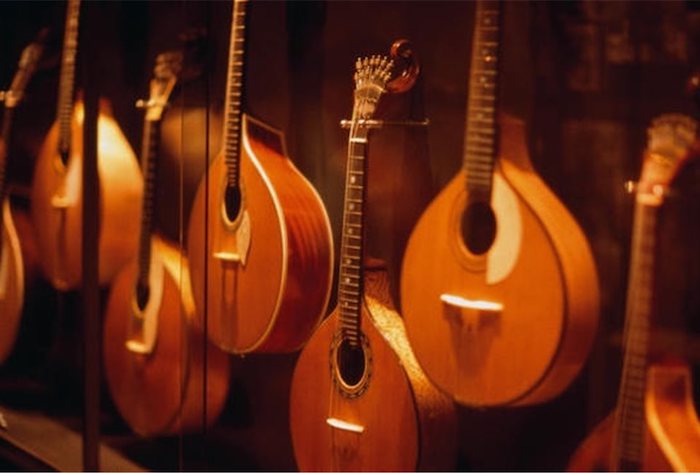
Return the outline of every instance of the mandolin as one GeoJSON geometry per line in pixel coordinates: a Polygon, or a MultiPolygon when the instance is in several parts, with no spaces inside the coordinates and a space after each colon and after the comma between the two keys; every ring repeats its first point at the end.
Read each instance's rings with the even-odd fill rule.
{"type": "MultiPolygon", "coordinates": [[[[73,102],[73,97],[80,0],[68,0],[60,75],[57,120],[51,128],[40,149],[35,168],[31,190],[32,220],[37,233],[37,242],[42,270],[54,287],[65,291],[75,289],[81,284],[82,200],[82,158],[83,108],[81,101],[73,102]]],[[[138,238],[139,204],[141,200],[143,184],[138,164],[134,153],[113,117],[107,100],[101,100],[98,121],[98,168],[100,195],[99,284],[108,284],[114,275],[135,252],[138,238]]]]}
{"type": "Polygon", "coordinates": [[[329,298],[333,262],[331,229],[323,203],[312,186],[287,157],[283,134],[242,112],[245,23],[247,0],[234,0],[233,5],[224,124],[224,149],[211,165],[195,196],[188,229],[188,248],[194,296],[200,325],[206,326],[209,338],[224,350],[234,353],[263,352],[288,352],[298,349],[307,339],[325,312],[329,298]]]}
{"type": "Polygon", "coordinates": [[[535,173],[527,155],[523,123],[511,117],[498,115],[498,70],[500,46],[501,3],[496,1],[479,1],[476,6],[462,169],[426,208],[412,232],[403,258],[400,287],[401,300],[408,336],[416,356],[430,380],[461,404],[473,406],[525,405],[547,401],[564,390],[580,370],[590,350],[598,319],[599,293],[593,257],[583,233],[570,214],[535,173]]]}
{"type": "Polygon", "coordinates": [[[23,98],[25,88],[36,68],[43,50],[42,37],[40,39],[26,46],[22,53],[17,70],[9,89],[1,94],[4,107],[0,136],[0,201],[2,205],[2,215],[0,219],[0,363],[4,362],[12,352],[19,330],[24,299],[25,281],[24,266],[20,242],[11,211],[6,175],[8,150],[14,110],[23,98]]]}
{"type": "Polygon", "coordinates": [[[153,212],[157,182],[159,133],[163,110],[176,83],[181,61],[179,53],[165,53],[157,56],[154,76],[150,86],[150,100],[138,103],[146,109],[142,147],[142,166],[145,182],[138,256],[117,274],[108,301],[104,325],[103,348],[107,384],[118,410],[134,431],[143,436],[196,431],[213,422],[221,412],[228,392],[229,378],[229,360],[226,354],[207,342],[204,334],[193,327],[194,309],[186,260],[177,248],[153,234],[153,212]],[[202,390],[206,382],[205,397],[202,390]]]}
{"type": "MultiPolygon", "coordinates": [[[[401,318],[392,304],[386,270],[375,263],[363,270],[368,130],[361,122],[372,117],[379,98],[386,89],[393,63],[389,58],[375,56],[358,60],[352,125],[349,134],[338,289],[338,306],[321,325],[301,352],[293,374],[290,398],[290,421],[293,447],[298,467],[304,471],[412,471],[418,469],[449,469],[454,461],[456,426],[453,403],[430,383],[421,370],[409,346],[401,318]]],[[[407,52],[404,42],[393,50],[407,52]]]]}
{"type": "Polygon", "coordinates": [[[670,183],[689,157],[688,149],[695,139],[696,123],[688,117],[676,113],[657,117],[648,131],[649,138],[640,180],[636,187],[635,207],[625,320],[623,370],[616,408],[589,436],[574,454],[568,469],[578,471],[623,471],[627,470],[666,471],[700,471],[700,422],[694,409],[689,368],[682,364],[669,365],[648,363],[648,351],[653,304],[657,227],[657,217],[670,183]]]}

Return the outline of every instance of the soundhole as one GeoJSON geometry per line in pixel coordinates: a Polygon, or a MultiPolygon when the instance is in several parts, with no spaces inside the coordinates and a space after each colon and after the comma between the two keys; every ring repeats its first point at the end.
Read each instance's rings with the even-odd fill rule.
{"type": "Polygon", "coordinates": [[[233,186],[227,184],[224,194],[224,203],[225,215],[229,222],[234,222],[239,214],[241,207],[241,192],[239,186],[233,186]]]}
{"type": "Polygon", "coordinates": [[[468,250],[473,254],[480,255],[489,250],[495,240],[496,232],[496,222],[495,215],[490,205],[485,202],[476,201],[476,202],[469,203],[462,215],[461,228],[463,241],[468,250]]]}
{"type": "Polygon", "coordinates": [[[60,158],[60,162],[63,167],[67,166],[69,158],[69,152],[66,150],[61,150],[59,154],[60,158]]]}
{"type": "Polygon", "coordinates": [[[371,371],[371,356],[367,339],[363,335],[359,344],[353,344],[350,340],[343,337],[341,333],[334,339],[334,345],[332,350],[331,367],[332,374],[335,384],[344,395],[351,398],[358,397],[367,389],[371,371]]]}
{"type": "Polygon", "coordinates": [[[148,302],[150,292],[148,284],[143,284],[139,282],[136,286],[136,300],[139,310],[143,311],[145,308],[148,302]]]}
{"type": "Polygon", "coordinates": [[[365,362],[364,350],[359,344],[353,346],[349,340],[343,340],[338,348],[337,353],[338,372],[344,384],[350,387],[356,387],[362,379],[366,367],[365,362]]]}

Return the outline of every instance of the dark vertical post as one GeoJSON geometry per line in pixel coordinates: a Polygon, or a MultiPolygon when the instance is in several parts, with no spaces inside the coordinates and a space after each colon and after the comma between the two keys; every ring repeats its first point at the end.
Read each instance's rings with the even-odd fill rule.
{"type": "Polygon", "coordinates": [[[98,271],[99,197],[97,167],[97,127],[99,92],[99,43],[96,38],[100,38],[97,11],[98,3],[84,2],[82,41],[79,49],[83,51],[82,58],[82,83],[85,110],[83,132],[83,190],[82,267],[83,336],[84,346],[84,396],[83,429],[83,471],[95,471],[99,469],[99,457],[100,429],[99,422],[100,402],[101,334],[99,312],[99,292],[98,271]]]}

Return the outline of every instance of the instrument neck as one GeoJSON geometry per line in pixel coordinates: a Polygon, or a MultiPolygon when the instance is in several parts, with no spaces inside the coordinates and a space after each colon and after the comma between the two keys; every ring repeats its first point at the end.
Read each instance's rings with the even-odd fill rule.
{"type": "Polygon", "coordinates": [[[15,109],[22,99],[27,85],[30,79],[36,70],[39,59],[43,51],[43,38],[46,32],[42,31],[39,35],[39,38],[25,47],[21,55],[17,69],[9,89],[3,93],[3,97],[4,111],[0,128],[0,138],[5,146],[4,151],[0,157],[0,201],[4,200],[6,193],[6,177],[7,155],[9,154],[11,127],[15,109]]]}
{"type": "MultiPolygon", "coordinates": [[[[0,138],[4,146],[0,148],[0,203],[3,202],[7,192],[6,179],[7,157],[9,152],[11,124],[14,112],[14,107],[6,107],[3,114],[0,138]]],[[[2,228],[2,224],[0,221],[0,229],[2,228]]]]}
{"type": "Polygon", "coordinates": [[[497,122],[498,94],[498,79],[500,44],[501,5],[499,1],[486,0],[477,2],[475,14],[475,25],[473,38],[470,71],[463,157],[463,166],[466,176],[466,188],[470,197],[490,202],[493,170],[498,150],[498,127],[497,122]]]}
{"type": "Polygon", "coordinates": [[[248,0],[234,0],[233,4],[229,54],[227,83],[225,103],[224,132],[224,154],[227,170],[227,184],[231,187],[238,187],[240,176],[240,155],[242,111],[242,100],[244,85],[244,79],[243,75],[244,67],[245,39],[245,19],[248,0]]]}
{"type": "Polygon", "coordinates": [[[642,202],[638,198],[635,208],[630,267],[625,318],[623,370],[616,414],[616,438],[613,453],[614,467],[618,470],[640,469],[643,456],[644,438],[646,426],[644,406],[649,338],[653,298],[655,246],[657,213],[658,205],[642,202]]]}
{"type": "Polygon", "coordinates": [[[64,166],[67,162],[71,145],[71,123],[75,74],[75,67],[77,48],[79,22],[80,0],[68,0],[67,9],[61,66],[61,72],[59,82],[59,93],[57,111],[57,120],[59,124],[59,132],[58,151],[64,166]]]}
{"type": "Polygon", "coordinates": [[[153,219],[158,167],[158,149],[161,121],[145,118],[144,123],[142,150],[142,169],[144,180],[144,192],[142,204],[142,219],[140,231],[138,258],[138,284],[145,288],[148,284],[151,255],[151,239],[153,231],[153,219]]]}
{"type": "Polygon", "coordinates": [[[340,257],[338,291],[339,322],[344,337],[350,341],[351,345],[356,346],[360,344],[360,327],[363,286],[364,279],[362,269],[364,250],[364,216],[366,196],[366,190],[365,179],[367,166],[368,128],[354,125],[350,131],[348,150],[343,211],[343,218],[340,257]]]}

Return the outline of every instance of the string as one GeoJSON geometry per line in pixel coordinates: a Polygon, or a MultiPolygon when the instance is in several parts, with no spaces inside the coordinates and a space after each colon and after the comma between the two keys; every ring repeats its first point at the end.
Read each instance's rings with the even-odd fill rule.
{"type": "MultiPolygon", "coordinates": [[[[327,418],[333,418],[336,411],[343,400],[339,395],[339,388],[336,384],[336,376],[339,376],[339,371],[337,353],[345,337],[345,322],[342,317],[340,306],[337,309],[336,329],[333,336],[332,343],[333,349],[329,350],[330,362],[330,366],[332,366],[329,399],[329,410],[327,418]]],[[[357,135],[360,125],[359,126],[360,111],[366,103],[366,97],[362,94],[358,94],[353,108],[349,133],[348,152],[346,167],[345,185],[347,186],[350,181],[350,163],[352,148],[352,142],[349,140],[357,135]]],[[[331,434],[330,439],[332,469],[336,471],[340,470],[341,453],[336,443],[336,429],[329,426],[331,434]]],[[[342,230],[341,231],[341,266],[344,255],[342,250],[347,217],[346,214],[348,207],[347,199],[348,195],[346,191],[344,202],[342,230]]],[[[360,295],[360,307],[357,312],[357,317],[360,318],[362,293],[360,295]]],[[[363,201],[360,206],[365,206],[363,201]]]]}
{"type": "Polygon", "coordinates": [[[615,435],[612,460],[614,468],[619,469],[624,461],[642,462],[644,420],[643,401],[646,382],[646,363],[648,336],[648,324],[651,308],[649,303],[652,289],[652,277],[655,219],[655,208],[637,202],[635,209],[635,217],[632,250],[632,260],[628,288],[626,318],[623,336],[625,348],[622,379],[615,416],[615,435]],[[640,414],[642,421],[635,421],[640,414]]]}

